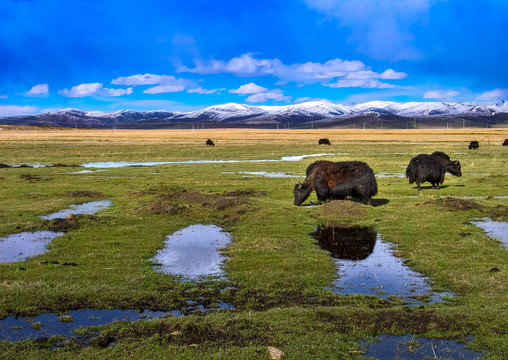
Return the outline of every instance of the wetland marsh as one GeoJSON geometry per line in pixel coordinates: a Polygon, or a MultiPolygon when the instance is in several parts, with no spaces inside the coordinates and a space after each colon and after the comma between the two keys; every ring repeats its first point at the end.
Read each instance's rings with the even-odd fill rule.
{"type": "MultiPolygon", "coordinates": [[[[507,129],[405,130],[249,130],[151,131],[39,129],[35,135],[20,128],[6,126],[0,135],[0,164],[61,164],[69,166],[0,167],[0,238],[26,233],[52,231],[61,234],[52,240],[44,253],[0,264],[0,320],[14,324],[15,318],[32,319],[52,313],[56,317],[81,311],[129,311],[174,315],[140,321],[90,322],[88,326],[99,326],[35,340],[33,328],[25,341],[11,343],[21,331],[14,325],[0,328],[0,358],[160,358],[217,359],[221,358],[270,359],[267,347],[272,346],[284,352],[283,359],[359,359],[373,355],[373,346],[366,355],[360,341],[371,341],[380,336],[398,336],[409,334],[413,337],[455,340],[486,359],[503,359],[508,350],[508,250],[472,222],[484,218],[504,222],[508,221],[507,148],[500,145],[508,135],[507,129]],[[380,234],[399,263],[428,279],[423,292],[409,290],[401,296],[379,296],[379,292],[348,291],[347,296],[330,288],[342,277],[332,256],[318,245],[312,234],[319,227],[369,227],[376,236],[356,258],[367,258],[375,251],[387,251],[376,234],[380,234]],[[292,190],[297,176],[303,177],[307,166],[315,160],[367,162],[377,176],[378,190],[371,207],[351,200],[331,201],[318,206],[294,206],[292,190]],[[157,255],[180,231],[200,223],[229,236],[227,241],[211,245],[222,254],[219,277],[197,277],[156,271],[157,255]],[[447,174],[440,191],[424,185],[421,193],[400,174],[415,154],[444,151],[461,161],[464,174],[460,179],[447,174]],[[100,211],[64,219],[40,218],[75,205],[102,201],[100,211]],[[477,152],[466,151],[470,138],[485,138],[477,152]],[[326,136],[332,144],[324,154],[316,142],[326,136]],[[433,301],[429,293],[453,293],[444,301],[433,301]],[[205,147],[207,137],[213,140],[216,147],[205,147]],[[132,164],[136,166],[105,166],[96,164],[132,164]],[[79,171],[81,165],[92,172],[79,171]]],[[[179,258],[191,270],[199,270],[196,258],[179,258]]],[[[380,259],[375,267],[393,267],[392,262],[380,259]]],[[[317,202],[314,192],[306,202],[317,202]]],[[[405,286],[412,280],[399,279],[405,286]]],[[[204,239],[211,238],[205,229],[204,239]]]]}

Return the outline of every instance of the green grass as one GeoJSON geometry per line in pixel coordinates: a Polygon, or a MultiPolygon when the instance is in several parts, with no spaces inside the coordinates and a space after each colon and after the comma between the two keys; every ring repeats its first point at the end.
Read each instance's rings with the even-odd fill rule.
{"type": "MultiPolygon", "coordinates": [[[[508,217],[507,200],[483,197],[508,195],[506,180],[506,150],[496,142],[482,143],[479,151],[468,151],[463,139],[477,134],[457,135],[457,141],[442,140],[431,134],[404,133],[396,140],[374,135],[355,141],[338,131],[328,135],[333,145],[319,148],[312,138],[300,142],[298,133],[261,134],[219,131],[193,136],[176,133],[159,137],[141,132],[116,137],[108,133],[93,136],[86,132],[77,136],[12,137],[0,143],[1,163],[80,164],[94,161],[159,161],[279,159],[284,156],[323,153],[341,154],[320,158],[335,161],[358,160],[367,162],[376,173],[403,173],[413,154],[440,150],[461,161],[463,177],[447,175],[441,191],[431,190],[426,182],[421,194],[402,177],[377,178],[379,190],[372,207],[347,201],[337,201],[314,207],[294,207],[291,179],[263,177],[239,173],[247,171],[283,172],[304,177],[305,169],[316,157],[293,162],[239,162],[208,164],[178,164],[110,169],[87,174],[72,174],[81,168],[65,167],[24,168],[0,168],[0,236],[58,226],[38,218],[72,204],[110,198],[115,206],[91,216],[79,216],[69,221],[70,230],[50,244],[48,252],[19,263],[0,264],[0,318],[11,314],[24,316],[86,308],[107,309],[171,310],[183,308],[189,299],[205,305],[221,300],[236,305],[236,311],[132,323],[121,322],[102,327],[100,335],[85,346],[70,340],[56,350],[48,349],[56,339],[45,343],[0,343],[0,358],[214,358],[268,359],[267,345],[284,351],[287,359],[361,358],[356,340],[367,339],[380,334],[409,334],[465,340],[468,335],[475,335],[474,349],[486,351],[488,359],[501,359],[507,351],[508,251],[469,222],[473,219],[486,216],[506,221],[508,217]],[[385,240],[393,243],[412,268],[432,278],[434,290],[451,290],[456,294],[451,302],[415,308],[369,296],[339,296],[324,289],[336,276],[336,267],[326,252],[318,248],[310,234],[320,224],[334,224],[375,226],[385,240]],[[163,246],[167,235],[195,223],[219,225],[231,234],[232,243],[225,252],[228,281],[181,282],[173,276],[155,272],[149,259],[163,246]],[[201,138],[219,138],[216,148],[206,148],[201,138]],[[454,202],[449,196],[481,196],[454,202]],[[80,196],[77,191],[95,192],[92,197],[80,196]],[[103,347],[109,338],[118,342],[112,347],[103,347]],[[500,268],[501,272],[489,272],[492,267],[500,268]],[[78,266],[62,266],[67,261],[78,266]]],[[[317,138],[324,134],[308,132],[317,138]]],[[[307,202],[315,201],[314,193],[307,202]]]]}

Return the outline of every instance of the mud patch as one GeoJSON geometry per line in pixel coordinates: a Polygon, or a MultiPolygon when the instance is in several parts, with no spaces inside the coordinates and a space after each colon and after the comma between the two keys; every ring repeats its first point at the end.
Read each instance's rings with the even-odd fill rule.
{"type": "Polygon", "coordinates": [[[383,241],[378,233],[369,227],[323,227],[319,226],[313,235],[321,248],[329,252],[334,259],[337,267],[338,278],[333,281],[333,287],[329,288],[334,292],[342,295],[357,294],[375,295],[384,299],[396,298],[413,304],[432,303],[442,300],[444,296],[454,296],[450,293],[434,293],[430,287],[428,279],[406,266],[401,258],[396,256],[389,244],[383,241]]]}
{"type": "Polygon", "coordinates": [[[23,261],[30,257],[44,253],[47,251],[46,246],[55,238],[64,234],[63,232],[41,231],[35,232],[25,232],[17,234],[13,234],[2,238],[0,238],[0,263],[7,263],[19,261],[23,261]]]}
{"type": "Polygon", "coordinates": [[[220,249],[227,247],[231,241],[229,234],[225,232],[220,228],[214,225],[198,225],[190,226],[175,233],[167,237],[165,247],[157,252],[157,254],[150,260],[156,263],[154,269],[159,272],[176,275],[189,280],[197,280],[209,277],[216,279],[223,279],[225,275],[222,269],[224,257],[220,254],[220,249]]]}
{"type": "Polygon", "coordinates": [[[451,359],[477,359],[483,357],[483,354],[467,349],[466,345],[450,339],[431,339],[416,337],[410,334],[400,336],[380,335],[375,342],[361,342],[360,346],[365,351],[362,355],[365,357],[373,357],[381,360],[404,359],[432,359],[436,358],[451,359]]]}

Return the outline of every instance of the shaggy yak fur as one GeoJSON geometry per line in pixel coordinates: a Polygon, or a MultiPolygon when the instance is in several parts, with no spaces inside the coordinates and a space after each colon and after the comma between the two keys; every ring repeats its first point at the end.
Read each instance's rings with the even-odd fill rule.
{"type": "Polygon", "coordinates": [[[377,183],[372,170],[366,163],[355,161],[340,162],[320,161],[316,161],[308,166],[306,173],[306,178],[303,183],[296,183],[293,191],[294,195],[294,205],[301,205],[315,189],[319,205],[328,199],[337,200],[344,200],[349,196],[355,199],[365,201],[371,206],[371,197],[377,194],[377,183]]]}
{"type": "Polygon", "coordinates": [[[433,189],[439,189],[444,180],[444,176],[447,171],[456,176],[461,176],[461,165],[459,161],[451,161],[449,156],[445,153],[437,151],[429,155],[425,154],[421,154],[411,159],[406,171],[406,176],[409,180],[409,184],[416,182],[418,191],[422,191],[420,184],[424,182],[430,182],[433,189]]]}
{"type": "Polygon", "coordinates": [[[324,139],[319,139],[318,144],[321,145],[331,145],[331,144],[328,138],[322,138],[324,139]]]}
{"type": "Polygon", "coordinates": [[[479,149],[479,145],[478,141],[470,141],[469,148],[470,149],[479,149]]]}

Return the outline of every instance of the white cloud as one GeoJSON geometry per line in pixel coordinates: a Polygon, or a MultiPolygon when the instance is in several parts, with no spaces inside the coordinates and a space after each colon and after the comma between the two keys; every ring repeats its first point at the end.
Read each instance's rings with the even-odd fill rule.
{"type": "Polygon", "coordinates": [[[38,84],[34,86],[25,94],[29,96],[35,95],[39,95],[48,94],[49,92],[49,88],[48,84],[38,84]]]}
{"type": "Polygon", "coordinates": [[[32,106],[23,106],[8,105],[4,106],[0,106],[0,117],[14,116],[30,114],[33,114],[37,112],[37,108],[32,106]]]}
{"type": "MultiPolygon", "coordinates": [[[[309,83],[323,82],[334,79],[382,79],[399,80],[408,76],[408,74],[390,69],[385,70],[381,73],[374,72],[361,61],[353,60],[332,59],[324,63],[314,62],[298,63],[287,65],[283,63],[278,59],[258,59],[253,57],[253,54],[244,54],[227,61],[224,61],[212,59],[208,61],[196,61],[195,68],[189,68],[182,66],[176,69],[179,72],[188,72],[202,74],[230,73],[234,75],[243,77],[262,76],[273,76],[280,79],[278,84],[284,84],[288,82],[309,83]]],[[[243,91],[242,87],[234,91],[243,91]]]]}
{"type": "Polygon", "coordinates": [[[431,4],[447,0],[408,0],[404,1],[396,0],[342,0],[338,1],[332,0],[304,0],[307,5],[328,17],[336,19],[339,27],[350,28],[351,34],[348,40],[357,45],[357,50],[377,59],[404,60],[412,60],[421,58],[422,54],[413,44],[414,36],[411,31],[414,26],[420,23],[424,23],[428,18],[431,4]]]}
{"type": "Polygon", "coordinates": [[[426,99],[434,99],[449,100],[461,94],[460,93],[460,92],[452,90],[444,91],[446,90],[433,90],[435,91],[430,90],[425,92],[423,97],[426,99]]]}
{"type": "Polygon", "coordinates": [[[112,84],[123,85],[130,85],[134,86],[143,85],[158,85],[142,91],[146,94],[154,94],[174,92],[180,92],[191,86],[194,86],[194,82],[186,79],[180,79],[170,75],[158,75],[146,73],[147,74],[140,74],[124,77],[119,77],[111,81],[112,84]]]}
{"type": "Polygon", "coordinates": [[[252,82],[247,84],[242,85],[237,89],[229,90],[229,93],[244,94],[253,94],[262,93],[268,91],[268,89],[260,86],[252,82]]]}
{"type": "Polygon", "coordinates": [[[159,86],[152,87],[147,89],[143,91],[143,93],[148,94],[156,94],[163,93],[178,92],[182,91],[186,88],[182,85],[157,85],[159,86]]]}
{"type": "Polygon", "coordinates": [[[156,75],[147,73],[142,75],[140,74],[124,77],[119,77],[111,81],[112,84],[121,85],[130,85],[134,86],[141,85],[173,85],[184,81],[181,79],[177,79],[173,76],[163,75],[156,75]]]}
{"type": "Polygon", "coordinates": [[[498,88],[490,91],[487,91],[477,96],[477,100],[489,101],[492,100],[492,101],[497,100],[504,100],[508,99],[508,89],[502,89],[498,88]]]}
{"type": "Polygon", "coordinates": [[[7,99],[8,97],[8,95],[4,94],[2,95],[0,95],[0,99],[7,99]]]}
{"type": "Polygon", "coordinates": [[[113,97],[131,94],[132,92],[132,88],[122,89],[116,89],[102,88],[102,83],[85,83],[87,84],[82,84],[72,87],[70,90],[66,89],[60,90],[59,93],[60,94],[67,97],[76,97],[99,96],[113,96],[113,97]]]}
{"type": "Polygon", "coordinates": [[[83,97],[97,95],[98,92],[102,86],[102,84],[100,83],[85,83],[87,84],[82,84],[72,87],[70,90],[66,89],[60,90],[59,93],[60,94],[64,96],[71,97],[83,97]]]}
{"type": "Polygon", "coordinates": [[[246,98],[246,101],[251,102],[257,103],[260,102],[265,102],[269,100],[280,101],[286,101],[291,99],[291,97],[289,96],[284,96],[283,91],[279,89],[275,89],[269,91],[252,95],[246,98]]]}
{"type": "Polygon", "coordinates": [[[207,94],[211,94],[218,93],[225,90],[225,88],[215,89],[204,89],[201,87],[197,88],[193,88],[186,91],[189,93],[207,94]]]}
{"type": "Polygon", "coordinates": [[[326,86],[333,88],[350,88],[354,87],[363,88],[369,88],[384,89],[397,87],[395,85],[381,82],[375,79],[341,79],[334,83],[324,84],[326,86]]]}
{"type": "Polygon", "coordinates": [[[330,103],[332,102],[326,99],[316,98],[306,97],[303,97],[295,99],[294,103],[297,104],[312,101],[319,101],[325,103],[330,103]]]}

